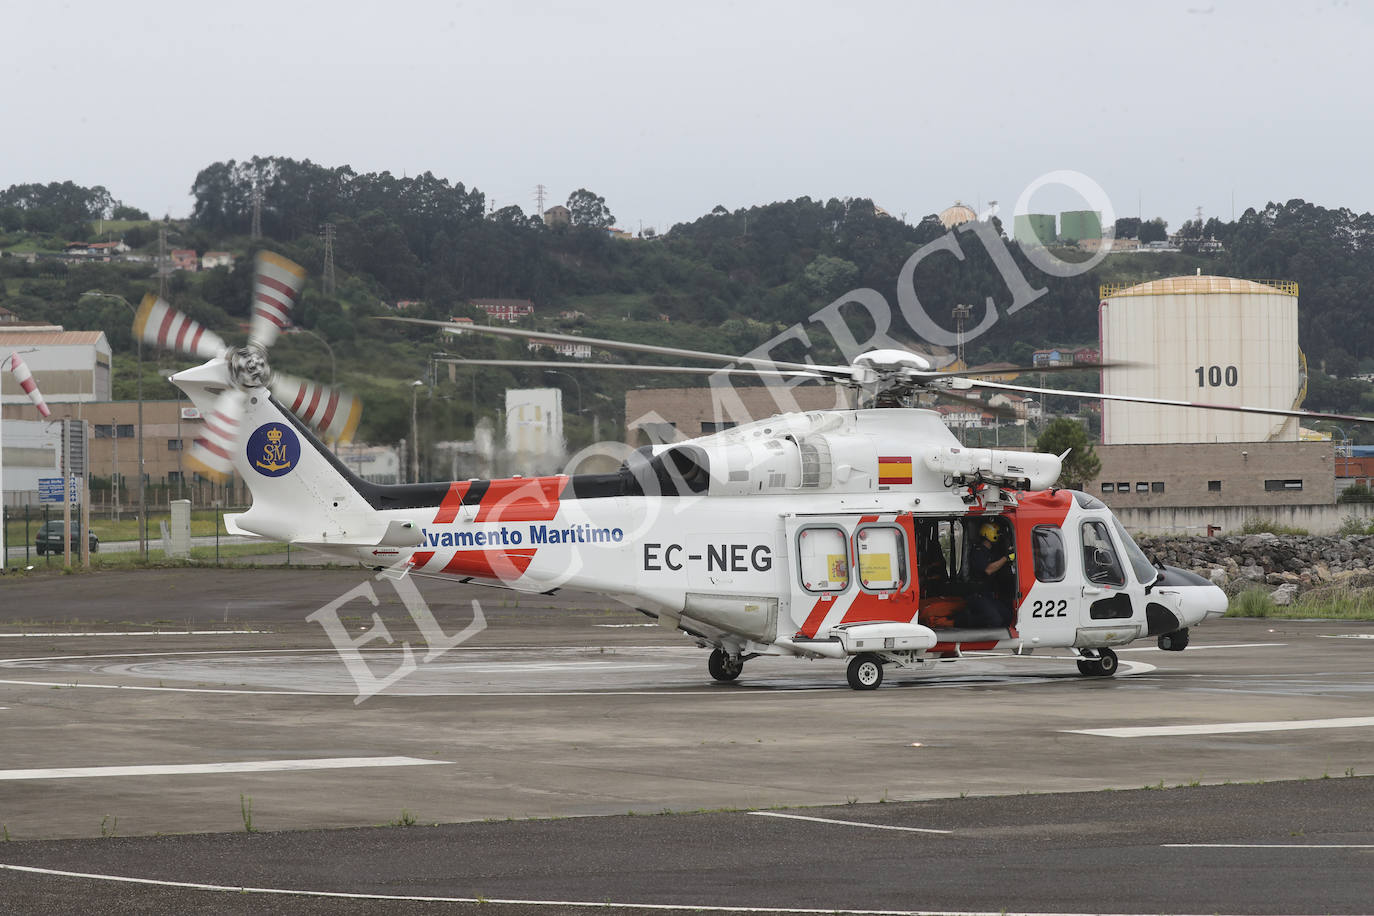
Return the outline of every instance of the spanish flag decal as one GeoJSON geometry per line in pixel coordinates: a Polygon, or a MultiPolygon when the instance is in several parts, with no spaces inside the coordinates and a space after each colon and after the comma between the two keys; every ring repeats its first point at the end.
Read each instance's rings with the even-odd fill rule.
{"type": "Polygon", "coordinates": [[[879,485],[912,484],[912,460],[910,456],[880,456],[878,460],[879,464],[879,485]]]}

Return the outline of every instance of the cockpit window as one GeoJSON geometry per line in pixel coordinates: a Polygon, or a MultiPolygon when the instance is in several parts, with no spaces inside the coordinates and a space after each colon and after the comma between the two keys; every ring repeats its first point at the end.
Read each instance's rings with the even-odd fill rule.
{"type": "Polygon", "coordinates": [[[1113,516],[1112,521],[1119,538],[1138,581],[1144,585],[1149,585],[1154,582],[1158,575],[1158,571],[1117,518],[1113,516]]]}
{"type": "Polygon", "coordinates": [[[1095,497],[1085,492],[1075,490],[1071,492],[1079,507],[1086,509],[1102,509],[1106,508],[1105,504],[1095,497]]]}
{"type": "Polygon", "coordinates": [[[1081,526],[1084,574],[1091,583],[1113,587],[1124,587],[1126,580],[1106,525],[1102,520],[1087,520],[1081,526]]]}

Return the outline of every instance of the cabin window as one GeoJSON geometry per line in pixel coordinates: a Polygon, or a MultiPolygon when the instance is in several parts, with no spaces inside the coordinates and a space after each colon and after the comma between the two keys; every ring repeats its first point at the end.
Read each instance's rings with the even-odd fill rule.
{"type": "Polygon", "coordinates": [[[855,533],[855,542],[860,584],[867,591],[889,591],[901,589],[907,583],[907,552],[905,532],[899,527],[892,525],[861,525],[855,533]]]}
{"type": "Polygon", "coordinates": [[[1032,529],[1032,542],[1034,567],[1037,580],[1047,582],[1063,581],[1065,575],[1065,554],[1061,530],[1058,526],[1042,525],[1032,529]]]}
{"type": "Polygon", "coordinates": [[[1098,520],[1091,520],[1083,523],[1081,530],[1084,571],[1085,576],[1090,582],[1111,587],[1124,587],[1125,583],[1124,573],[1111,539],[1105,522],[1098,520]]]}
{"type": "Polygon", "coordinates": [[[849,544],[844,530],[838,527],[814,526],[805,528],[798,533],[798,546],[799,570],[803,587],[812,593],[842,592],[848,588],[850,577],[850,563],[849,544]]]}

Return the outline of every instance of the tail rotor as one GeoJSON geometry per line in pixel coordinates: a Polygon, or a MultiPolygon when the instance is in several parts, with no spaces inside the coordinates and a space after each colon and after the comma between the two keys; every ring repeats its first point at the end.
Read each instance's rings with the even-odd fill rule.
{"type": "Polygon", "coordinates": [[[189,450],[188,460],[199,472],[220,482],[233,471],[235,456],[242,450],[246,431],[241,427],[250,390],[269,389],[276,399],[329,442],[349,442],[360,420],[361,404],[357,398],[337,388],[273,372],[268,355],[270,347],[291,324],[292,311],[299,300],[306,274],[302,267],[276,254],[262,250],[256,257],[248,343],[233,349],[219,336],[152,293],[145,297],[136,315],[133,331],[142,342],[184,355],[214,361],[222,358],[229,385],[217,397],[204,421],[204,428],[189,450]]]}

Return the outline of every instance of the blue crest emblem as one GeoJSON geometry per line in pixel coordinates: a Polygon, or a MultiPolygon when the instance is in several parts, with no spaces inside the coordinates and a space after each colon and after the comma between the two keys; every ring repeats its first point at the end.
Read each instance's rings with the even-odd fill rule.
{"type": "Polygon", "coordinates": [[[301,451],[299,439],[293,430],[286,424],[274,422],[262,426],[255,430],[248,439],[247,456],[255,470],[267,477],[280,477],[290,472],[298,463],[301,451]]]}

